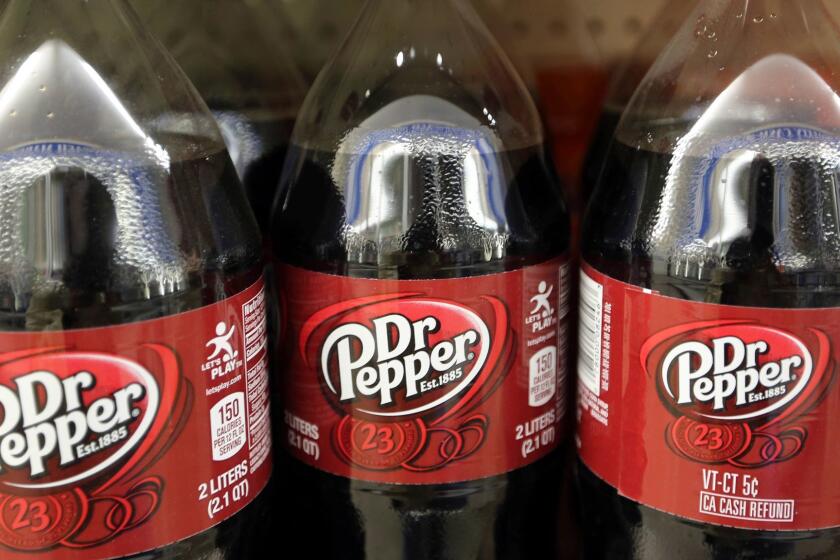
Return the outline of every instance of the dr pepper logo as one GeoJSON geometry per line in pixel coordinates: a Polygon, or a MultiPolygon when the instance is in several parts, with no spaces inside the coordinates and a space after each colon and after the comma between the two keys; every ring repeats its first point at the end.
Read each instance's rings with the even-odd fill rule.
{"type": "Polygon", "coordinates": [[[19,550],[40,550],[58,545],[76,548],[99,545],[146,521],[155,513],[162,493],[162,481],[156,477],[137,476],[168,440],[162,433],[170,413],[185,409],[172,401],[180,381],[176,356],[168,347],[148,344],[139,352],[163,374],[157,378],[143,365],[130,359],[103,353],[67,351],[60,348],[19,351],[0,355],[0,542],[19,550]],[[113,495],[112,487],[129,483],[129,491],[113,495]]]}
{"type": "Polygon", "coordinates": [[[800,452],[807,440],[807,431],[796,421],[818,402],[829,381],[827,374],[830,348],[827,336],[817,329],[811,329],[801,337],[786,331],[748,321],[733,320],[693,323],[672,328],[658,334],[647,341],[641,351],[642,365],[649,376],[654,377],[662,401],[675,417],[668,432],[668,442],[677,453],[696,461],[707,463],[728,463],[743,467],[758,467],[789,459],[800,452]]]}
{"type": "Polygon", "coordinates": [[[306,362],[319,372],[321,385],[329,401],[342,418],[333,435],[337,447],[345,460],[362,467],[377,470],[405,469],[416,471],[433,470],[468,456],[481,448],[489,422],[484,415],[470,413],[497,385],[504,375],[512,344],[507,308],[498,298],[486,296],[473,308],[455,302],[413,293],[398,293],[359,298],[327,307],[310,317],[303,326],[299,340],[299,349],[306,362]]]}
{"type": "Polygon", "coordinates": [[[160,402],[159,388],[151,374],[138,364],[115,356],[78,353],[64,353],[32,358],[23,362],[13,362],[0,368],[0,378],[14,380],[0,385],[0,408],[4,412],[0,428],[0,474],[3,484],[19,488],[40,489],[55,488],[80,483],[95,477],[125,457],[147,433],[157,413],[160,402]]]}

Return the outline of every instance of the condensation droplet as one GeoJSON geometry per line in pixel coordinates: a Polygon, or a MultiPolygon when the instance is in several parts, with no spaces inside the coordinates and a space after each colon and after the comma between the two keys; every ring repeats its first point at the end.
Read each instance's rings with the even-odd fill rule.
{"type": "Polygon", "coordinates": [[[706,34],[708,30],[708,25],[704,24],[705,17],[701,15],[697,20],[696,24],[695,33],[695,37],[700,37],[706,34]]]}
{"type": "Polygon", "coordinates": [[[50,112],[46,115],[48,119],[53,119],[55,117],[55,113],[54,112],[50,112]]]}
{"type": "Polygon", "coordinates": [[[753,20],[754,23],[761,23],[764,21],[764,17],[759,15],[754,17],[753,20]]]}
{"type": "Polygon", "coordinates": [[[43,93],[47,91],[47,86],[45,85],[41,85],[39,89],[39,91],[43,93]]]}
{"type": "Polygon", "coordinates": [[[717,56],[718,52],[717,50],[713,50],[708,52],[707,56],[711,59],[711,58],[715,58],[717,56]]]}
{"type": "Polygon", "coordinates": [[[15,117],[17,116],[17,111],[13,109],[9,112],[9,116],[14,118],[15,117]]]}

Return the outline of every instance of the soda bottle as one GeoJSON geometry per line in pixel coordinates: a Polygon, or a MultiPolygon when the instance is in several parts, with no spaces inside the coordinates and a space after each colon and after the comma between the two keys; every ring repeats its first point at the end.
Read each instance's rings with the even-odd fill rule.
{"type": "Polygon", "coordinates": [[[835,349],[839,340],[840,270],[836,197],[840,156],[840,36],[823,2],[814,0],[699,1],[698,6],[642,83],[620,124],[585,222],[582,253],[578,415],[579,473],[586,558],[598,559],[835,559],[840,541],[840,486],[831,439],[840,422],[835,349]]]}
{"type": "Polygon", "coordinates": [[[308,87],[292,57],[291,33],[277,3],[266,0],[188,0],[151,2],[147,0],[136,2],[151,31],[162,41],[203,97],[216,119],[239,176],[245,188],[261,229],[266,229],[295,118],[308,87]]]}
{"type": "Polygon", "coordinates": [[[369,0],[341,49],[317,79],[301,110],[271,225],[285,334],[279,365],[282,370],[283,408],[275,432],[292,457],[281,478],[294,512],[282,520],[293,542],[305,543],[312,556],[345,560],[547,558],[554,556],[562,476],[565,408],[568,218],[545,153],[539,118],[524,87],[467,0],[369,0]]]}
{"type": "Polygon", "coordinates": [[[584,208],[595,188],[612,140],[620,119],[632,96],[651,67],[697,4],[695,0],[679,0],[675,2],[666,1],[651,23],[639,42],[626,59],[621,62],[613,72],[613,77],[608,84],[603,108],[588,150],[583,161],[582,175],[581,202],[584,208]]]}
{"type": "Polygon", "coordinates": [[[252,553],[243,538],[258,519],[257,500],[271,470],[261,245],[256,224],[212,116],[168,55],[143,30],[137,16],[124,0],[7,0],[0,18],[0,186],[0,424],[0,558],[53,560],[242,558],[252,553]]]}

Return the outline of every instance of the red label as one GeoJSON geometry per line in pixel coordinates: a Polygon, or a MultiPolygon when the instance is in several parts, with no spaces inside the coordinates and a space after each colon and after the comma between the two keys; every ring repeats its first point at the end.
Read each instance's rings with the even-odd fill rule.
{"type": "Polygon", "coordinates": [[[507,472],[538,460],[557,446],[565,402],[568,267],[563,258],[508,273],[449,280],[367,280],[321,274],[281,264],[279,274],[287,324],[285,356],[285,442],[293,455],[311,466],[342,476],[386,483],[427,484],[470,480],[507,472]]]}
{"type": "Polygon", "coordinates": [[[727,306],[693,302],[666,297],[614,280],[584,265],[581,287],[581,328],[578,395],[580,455],[588,467],[627,498],[670,513],[706,523],[761,530],[806,530],[840,526],[840,479],[835,475],[833,432],[840,429],[840,394],[833,386],[836,374],[831,345],[840,338],[840,309],[780,309],[727,306]]]}
{"type": "Polygon", "coordinates": [[[94,560],[127,556],[165,546],[201,532],[237,513],[263,489],[271,472],[266,359],[264,284],[260,281],[237,296],[197,310],[160,319],[112,327],[55,332],[0,333],[0,521],[0,557],[11,560],[38,557],[53,560],[94,560]]]}

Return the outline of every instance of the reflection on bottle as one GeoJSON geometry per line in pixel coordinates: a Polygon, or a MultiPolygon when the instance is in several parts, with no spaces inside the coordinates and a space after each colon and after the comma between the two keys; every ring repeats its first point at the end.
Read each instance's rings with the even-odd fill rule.
{"type": "Polygon", "coordinates": [[[833,266],[840,261],[840,220],[837,210],[838,165],[840,161],[840,138],[817,127],[822,123],[833,126],[840,118],[840,99],[820,75],[805,63],[789,55],[767,56],[745,71],[705,109],[691,130],[676,143],[662,196],[662,205],[675,211],[661,212],[653,228],[652,244],[654,248],[672,247],[676,275],[706,279],[706,270],[722,266],[737,267],[742,254],[770,251],[775,265],[788,271],[800,271],[822,265],[833,266]],[[757,125],[751,133],[742,132],[744,122],[792,123],[769,127],[757,125]],[[821,209],[816,211],[798,207],[796,201],[808,201],[821,209]]]}
{"type": "Polygon", "coordinates": [[[182,257],[165,223],[158,186],[166,183],[169,172],[170,155],[143,131],[104,80],[77,52],[61,40],[49,40],[28,57],[0,92],[0,148],[7,150],[0,157],[0,183],[4,192],[0,202],[0,278],[13,289],[16,308],[25,308],[29,303],[21,300],[27,293],[96,286],[105,291],[112,263],[140,275],[149,295],[162,295],[178,290],[184,280],[182,257]],[[24,146],[4,145],[4,139],[43,138],[42,142],[24,146]],[[60,112],[55,106],[51,91],[74,91],[73,98],[62,97],[60,112]],[[106,133],[110,145],[108,151],[98,148],[98,137],[106,133]]]}
{"type": "Polygon", "coordinates": [[[372,255],[410,250],[421,251],[444,247],[448,250],[479,246],[484,247],[488,258],[501,256],[507,240],[508,222],[504,205],[507,188],[498,149],[499,141],[491,131],[449,102],[429,96],[410,96],[388,105],[347,135],[341,145],[332,170],[334,183],[344,186],[347,232],[352,259],[367,262],[372,255]],[[429,122],[430,115],[439,117],[439,122],[429,122]]]}

